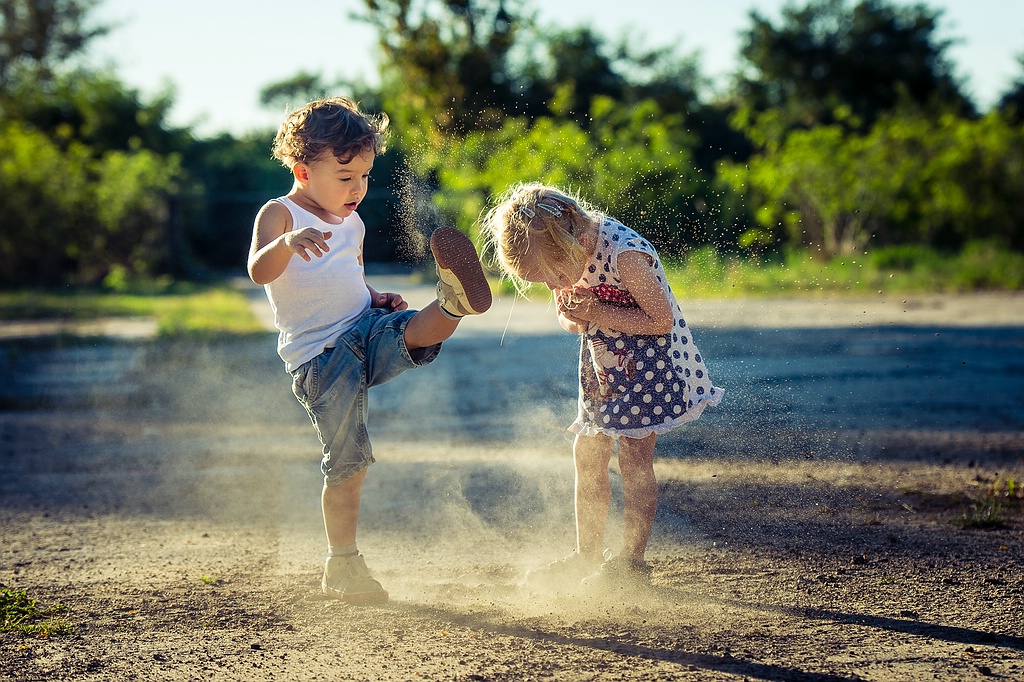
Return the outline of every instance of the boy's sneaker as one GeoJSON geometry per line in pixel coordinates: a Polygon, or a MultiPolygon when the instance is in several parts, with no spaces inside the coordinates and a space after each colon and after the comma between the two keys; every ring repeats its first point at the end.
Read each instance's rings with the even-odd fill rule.
{"type": "Polygon", "coordinates": [[[567,557],[555,561],[543,567],[528,571],[523,580],[523,584],[531,588],[549,592],[567,592],[579,589],[581,580],[595,572],[601,565],[600,560],[591,560],[575,552],[567,557]]]}
{"type": "Polygon", "coordinates": [[[491,290],[483,271],[476,251],[471,240],[459,230],[453,227],[444,226],[435,229],[430,238],[430,247],[436,261],[438,278],[437,298],[443,312],[452,318],[460,318],[466,315],[482,314],[490,307],[492,300],[491,290]]]}
{"type": "Polygon", "coordinates": [[[605,592],[618,591],[635,591],[651,587],[651,567],[646,561],[623,556],[618,556],[604,561],[597,572],[582,579],[581,585],[585,590],[605,592]]]}
{"type": "Polygon", "coordinates": [[[377,580],[373,579],[362,555],[355,554],[350,556],[327,557],[321,586],[323,594],[329,598],[336,599],[353,604],[365,604],[387,602],[388,594],[377,580]]]}

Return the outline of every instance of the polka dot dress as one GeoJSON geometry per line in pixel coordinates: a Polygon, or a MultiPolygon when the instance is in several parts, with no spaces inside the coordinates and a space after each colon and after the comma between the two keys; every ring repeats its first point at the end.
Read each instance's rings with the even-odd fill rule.
{"type": "Polygon", "coordinates": [[[606,217],[601,226],[597,246],[577,286],[586,287],[606,303],[635,308],[637,303],[622,284],[617,271],[617,258],[623,251],[640,251],[649,255],[658,280],[665,290],[674,313],[675,325],[667,335],[629,335],[592,324],[583,338],[580,359],[579,414],[569,430],[582,435],[604,434],[641,438],[653,433],[663,433],[699,417],[706,406],[719,404],[723,391],[711,384],[702,356],[696,348],[677,301],[668,284],[664,270],[653,246],[632,229],[606,217]]]}

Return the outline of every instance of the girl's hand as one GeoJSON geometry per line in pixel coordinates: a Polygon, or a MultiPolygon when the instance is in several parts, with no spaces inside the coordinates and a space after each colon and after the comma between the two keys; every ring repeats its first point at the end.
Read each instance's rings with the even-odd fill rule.
{"type": "Polygon", "coordinates": [[[408,308],[408,304],[399,293],[381,292],[375,296],[372,307],[381,308],[386,308],[394,312],[404,310],[408,308]]]}
{"type": "Polygon", "coordinates": [[[572,288],[557,292],[555,296],[556,310],[560,324],[566,331],[576,334],[581,334],[586,332],[589,326],[590,319],[580,313],[580,300],[584,295],[592,297],[591,293],[584,289],[578,290],[585,293],[577,295],[572,288]]]}
{"type": "Polygon", "coordinates": [[[556,295],[556,304],[559,314],[563,314],[573,319],[588,323],[594,319],[601,309],[602,303],[594,293],[583,287],[572,287],[559,291],[556,295]]]}
{"type": "Polygon", "coordinates": [[[311,254],[320,259],[330,248],[326,241],[334,234],[330,231],[323,232],[312,227],[305,227],[297,230],[286,232],[283,236],[283,242],[288,250],[298,255],[306,262],[311,262],[311,254]]]}

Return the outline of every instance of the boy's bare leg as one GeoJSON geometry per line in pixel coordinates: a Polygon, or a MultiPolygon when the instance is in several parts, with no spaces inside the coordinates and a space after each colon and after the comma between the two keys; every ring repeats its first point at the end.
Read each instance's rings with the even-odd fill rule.
{"type": "Polygon", "coordinates": [[[610,505],[611,494],[608,466],[612,455],[614,442],[610,437],[602,435],[592,436],[577,435],[574,444],[575,482],[575,509],[577,532],[577,552],[581,556],[594,561],[601,561],[603,557],[605,531],[610,505]]]}
{"type": "Polygon", "coordinates": [[[362,483],[368,470],[364,469],[357,474],[336,485],[324,486],[322,494],[322,510],[328,542],[332,547],[343,547],[355,544],[362,483]]]}
{"type": "Polygon", "coordinates": [[[419,311],[410,319],[405,328],[404,339],[406,347],[409,351],[431,346],[448,339],[458,327],[460,320],[447,317],[441,312],[438,301],[434,301],[419,311]]]}
{"type": "Polygon", "coordinates": [[[643,439],[621,438],[618,459],[623,482],[624,507],[623,514],[623,544],[621,554],[634,559],[643,559],[652,529],[658,500],[658,490],[653,464],[654,451],[657,435],[653,433],[643,439]]]}

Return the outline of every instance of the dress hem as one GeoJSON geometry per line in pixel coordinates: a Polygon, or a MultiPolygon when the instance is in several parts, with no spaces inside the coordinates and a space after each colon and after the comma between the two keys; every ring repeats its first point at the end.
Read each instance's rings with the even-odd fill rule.
{"type": "Polygon", "coordinates": [[[695,404],[693,408],[674,420],[632,429],[617,429],[589,424],[579,418],[567,428],[568,431],[585,436],[608,435],[614,437],[624,436],[630,438],[643,438],[653,434],[663,435],[678,427],[697,420],[707,406],[717,406],[721,401],[724,391],[716,387],[714,396],[706,398],[695,404]]]}

